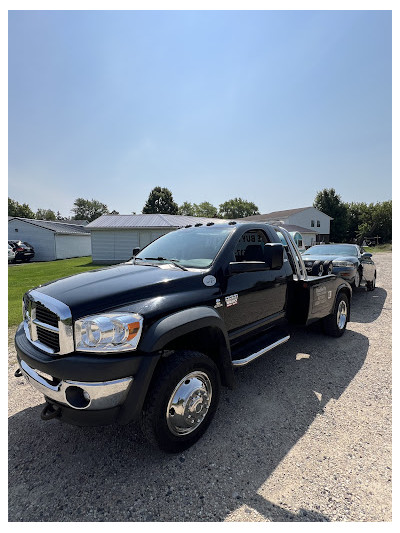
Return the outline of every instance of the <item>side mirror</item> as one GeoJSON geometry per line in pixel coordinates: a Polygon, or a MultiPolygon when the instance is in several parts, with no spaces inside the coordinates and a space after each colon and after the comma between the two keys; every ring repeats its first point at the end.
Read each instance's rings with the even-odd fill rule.
{"type": "Polygon", "coordinates": [[[372,256],[372,254],[367,252],[365,252],[361,255],[361,259],[366,260],[366,259],[370,259],[372,256]]]}
{"type": "Polygon", "coordinates": [[[140,248],[139,247],[135,247],[134,249],[133,247],[132,253],[132,257],[134,257],[140,252],[140,248]]]}
{"type": "Polygon", "coordinates": [[[264,253],[265,261],[269,268],[273,270],[274,269],[278,269],[282,268],[283,262],[283,245],[280,243],[266,243],[264,249],[264,253]]]}

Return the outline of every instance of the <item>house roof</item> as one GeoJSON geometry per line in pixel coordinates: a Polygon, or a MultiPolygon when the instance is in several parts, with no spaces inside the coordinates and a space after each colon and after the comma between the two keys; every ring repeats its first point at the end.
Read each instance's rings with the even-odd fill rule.
{"type": "Polygon", "coordinates": [[[227,223],[227,219],[222,219],[198,217],[180,215],[160,214],[140,214],[138,215],[102,215],[86,226],[89,230],[101,228],[157,228],[179,228],[187,225],[214,223],[227,223]]]}
{"type": "Polygon", "coordinates": [[[281,226],[289,232],[296,232],[296,231],[302,234],[317,234],[319,233],[313,230],[295,225],[285,224],[280,224],[281,226]]]}
{"type": "Polygon", "coordinates": [[[13,217],[9,218],[9,222],[14,219],[22,221],[33,225],[39,227],[52,231],[59,234],[86,234],[90,233],[86,228],[86,227],[75,224],[71,224],[63,222],[43,220],[30,219],[19,217],[13,217]]]}
{"type": "MultiPolygon", "coordinates": [[[[253,215],[248,217],[244,217],[243,221],[244,220],[263,221],[284,219],[290,216],[309,209],[315,209],[326,216],[323,212],[312,206],[307,206],[309,207],[298,208],[272,212],[264,214],[257,215],[253,215]]],[[[328,217],[332,220],[332,217],[328,217]]]]}
{"type": "Polygon", "coordinates": [[[89,221],[87,220],[80,220],[70,219],[66,219],[64,220],[59,220],[58,222],[77,225],[81,226],[85,226],[88,225],[89,221]]]}

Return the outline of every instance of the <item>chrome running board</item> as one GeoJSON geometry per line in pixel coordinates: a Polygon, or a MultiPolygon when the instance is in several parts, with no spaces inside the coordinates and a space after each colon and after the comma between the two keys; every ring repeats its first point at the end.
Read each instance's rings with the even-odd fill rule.
{"type": "Polygon", "coordinates": [[[232,366],[237,367],[244,366],[271,350],[280,345],[286,342],[291,338],[289,334],[273,343],[250,355],[242,359],[232,361],[232,366]]]}

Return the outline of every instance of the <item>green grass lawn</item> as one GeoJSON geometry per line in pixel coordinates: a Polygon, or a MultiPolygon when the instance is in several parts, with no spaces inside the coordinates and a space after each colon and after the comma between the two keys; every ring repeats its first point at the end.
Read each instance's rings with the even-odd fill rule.
{"type": "Polygon", "coordinates": [[[363,247],[365,251],[374,254],[374,253],[387,252],[392,251],[392,244],[390,243],[386,243],[388,244],[382,244],[375,246],[367,246],[363,247]]]}
{"type": "Polygon", "coordinates": [[[22,320],[22,298],[24,293],[28,290],[42,284],[64,277],[95,269],[102,268],[96,265],[93,265],[91,257],[82,257],[78,258],[54,261],[20,264],[8,268],[8,327],[18,325],[22,320]]]}

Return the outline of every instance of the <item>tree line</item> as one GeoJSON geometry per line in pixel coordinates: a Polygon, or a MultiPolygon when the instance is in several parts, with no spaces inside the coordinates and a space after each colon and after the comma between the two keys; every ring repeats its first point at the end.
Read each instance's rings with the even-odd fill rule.
{"type": "MultiPolygon", "coordinates": [[[[312,205],[332,218],[331,222],[330,241],[335,242],[357,242],[361,244],[365,240],[376,240],[380,243],[387,243],[392,241],[392,201],[388,201],[373,203],[355,202],[347,203],[342,201],[340,195],[336,193],[334,188],[318,191],[312,205]]],[[[174,201],[172,193],[168,188],[154,187],[151,192],[142,210],[143,214],[175,214],[211,218],[236,219],[259,214],[259,209],[254,203],[237,197],[224,202],[217,207],[207,201],[197,204],[186,201],[179,205],[174,201]]],[[[8,215],[34,219],[46,220],[67,221],[71,219],[92,221],[104,214],[120,214],[114,210],[110,211],[107,205],[94,199],[90,200],[82,198],[76,199],[71,210],[73,216],[68,218],[49,209],[38,209],[35,214],[26,203],[20,204],[9,197],[8,202],[8,215]]]]}
{"type": "Polygon", "coordinates": [[[392,200],[368,204],[364,202],[355,202],[347,203],[342,201],[340,195],[336,193],[335,189],[329,188],[318,192],[315,198],[313,206],[333,218],[330,225],[330,240],[333,242],[354,242],[361,244],[365,241],[370,241],[381,244],[392,242],[392,200]]]}
{"type": "MultiPolygon", "coordinates": [[[[198,204],[185,201],[180,207],[174,200],[172,193],[169,189],[160,187],[155,187],[150,193],[148,198],[142,210],[142,214],[175,214],[211,218],[240,218],[256,214],[259,214],[258,207],[252,202],[238,198],[234,198],[219,205],[219,209],[207,201],[198,204]]],[[[10,198],[8,200],[8,215],[39,220],[86,220],[91,222],[102,215],[107,214],[119,214],[117,210],[109,211],[107,205],[94,199],[90,200],[79,198],[76,199],[71,210],[74,216],[68,217],[64,217],[58,212],[56,213],[50,209],[38,209],[35,214],[31,209],[28,204],[21,204],[10,198]]]]}

